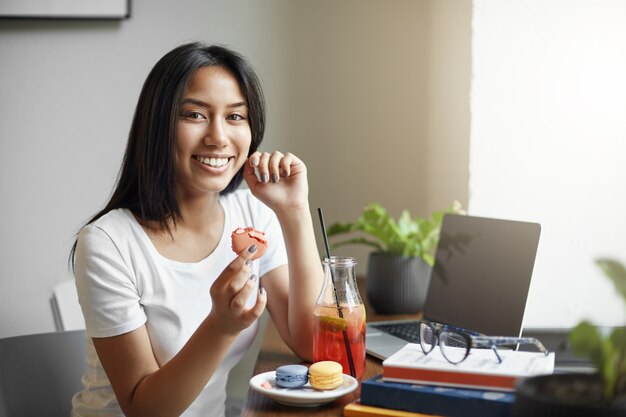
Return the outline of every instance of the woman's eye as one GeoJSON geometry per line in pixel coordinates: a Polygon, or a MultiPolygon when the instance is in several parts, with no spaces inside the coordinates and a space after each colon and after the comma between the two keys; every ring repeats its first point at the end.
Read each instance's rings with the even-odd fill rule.
{"type": "Polygon", "coordinates": [[[227,117],[231,120],[239,121],[244,120],[245,120],[245,117],[243,115],[234,113],[236,114],[232,114],[227,117]]]}
{"type": "Polygon", "coordinates": [[[184,116],[188,118],[197,120],[205,118],[204,117],[204,115],[202,113],[190,111],[184,113],[184,116]]]}

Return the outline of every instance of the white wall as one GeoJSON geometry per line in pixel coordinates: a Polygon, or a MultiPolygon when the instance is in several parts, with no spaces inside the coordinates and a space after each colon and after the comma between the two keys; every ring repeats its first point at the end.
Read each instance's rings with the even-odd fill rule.
{"type": "MultiPolygon", "coordinates": [[[[455,199],[467,202],[467,145],[469,134],[469,45],[471,9],[469,0],[395,0],[389,3],[376,0],[323,0],[296,2],[288,0],[188,0],[173,2],[165,0],[132,0],[132,19],[116,22],[80,21],[0,21],[0,193],[3,203],[0,208],[0,337],[55,330],[48,300],[55,283],[69,276],[66,261],[77,228],[105,203],[114,184],[139,90],[147,73],[159,57],[179,43],[194,40],[227,44],[248,56],[260,74],[268,102],[268,130],[263,148],[289,150],[301,156],[309,166],[312,210],[323,206],[327,222],[354,220],[365,204],[377,200],[397,216],[404,207],[422,215],[455,199]]],[[[344,249],[358,258],[361,271],[366,267],[366,252],[357,248],[344,249]]]]}
{"type": "Polygon", "coordinates": [[[626,3],[618,0],[534,0],[521,2],[513,0],[474,0],[473,51],[472,118],[470,164],[470,213],[540,222],[543,228],[525,319],[529,326],[571,326],[584,317],[603,325],[620,325],[626,320],[624,305],[614,292],[612,285],[593,264],[594,258],[610,256],[626,261],[626,195],[623,190],[626,183],[626,53],[626,3]]]}

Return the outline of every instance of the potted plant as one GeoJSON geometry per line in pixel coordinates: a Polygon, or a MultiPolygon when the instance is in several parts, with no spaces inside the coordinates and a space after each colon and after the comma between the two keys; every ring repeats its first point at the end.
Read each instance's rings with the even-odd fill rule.
{"type": "MultiPolygon", "coordinates": [[[[571,330],[569,337],[571,345],[577,355],[590,357],[597,371],[593,373],[556,374],[535,377],[524,380],[518,385],[513,412],[514,416],[536,416],[534,417],[565,415],[569,417],[584,416],[626,416],[626,327],[617,327],[605,333],[585,320],[571,330]]],[[[626,304],[626,268],[620,262],[610,259],[597,259],[596,263],[613,283],[626,304]]]]}
{"type": "Polygon", "coordinates": [[[430,269],[434,263],[434,252],[438,242],[442,220],[446,213],[463,213],[461,203],[455,202],[452,206],[445,210],[433,212],[428,218],[412,217],[408,210],[403,211],[397,221],[379,204],[373,203],[366,206],[358,219],[353,223],[334,223],[327,230],[328,238],[335,238],[340,235],[356,233],[357,236],[340,241],[333,242],[333,247],[351,244],[360,244],[369,246],[375,249],[368,257],[366,292],[371,305],[380,314],[396,314],[415,313],[422,310],[430,278],[430,269]]]}

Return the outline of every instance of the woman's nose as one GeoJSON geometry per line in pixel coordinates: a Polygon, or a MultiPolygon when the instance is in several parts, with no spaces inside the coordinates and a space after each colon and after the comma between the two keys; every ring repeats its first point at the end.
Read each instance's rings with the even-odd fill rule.
{"type": "Polygon", "coordinates": [[[224,145],[227,141],[227,137],[224,124],[219,120],[212,120],[209,124],[205,133],[204,139],[205,145],[214,145],[219,146],[224,145]]]}

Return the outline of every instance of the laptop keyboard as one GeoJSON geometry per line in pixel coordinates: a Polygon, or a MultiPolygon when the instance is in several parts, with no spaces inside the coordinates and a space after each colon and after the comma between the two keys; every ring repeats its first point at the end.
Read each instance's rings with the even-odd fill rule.
{"type": "MultiPolygon", "coordinates": [[[[406,322],[381,324],[373,323],[372,326],[380,330],[412,343],[420,343],[420,321],[410,321],[406,322]]],[[[448,346],[465,347],[466,345],[465,341],[461,343],[459,342],[455,343],[454,339],[450,339],[446,342],[448,346]]]]}
{"type": "Polygon", "coordinates": [[[380,330],[393,335],[407,341],[411,343],[419,343],[420,338],[419,335],[420,324],[418,320],[414,322],[391,323],[389,324],[377,324],[375,322],[372,326],[380,330]]]}

